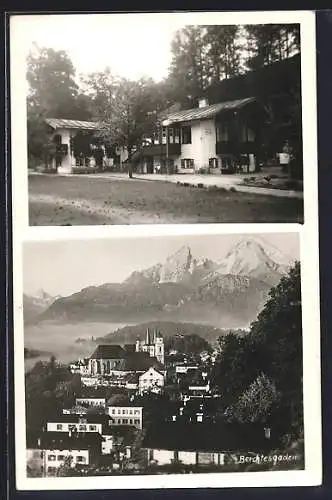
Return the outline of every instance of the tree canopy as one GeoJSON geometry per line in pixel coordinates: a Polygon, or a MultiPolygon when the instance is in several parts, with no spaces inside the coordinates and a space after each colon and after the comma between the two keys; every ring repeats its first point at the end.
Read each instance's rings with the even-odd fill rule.
{"type": "Polygon", "coordinates": [[[283,431],[300,436],[303,429],[302,366],[302,326],[300,264],[296,263],[287,276],[282,278],[277,286],[271,289],[270,295],[263,309],[251,326],[250,332],[244,337],[240,337],[230,334],[223,339],[220,357],[215,366],[213,382],[221,391],[225,414],[229,420],[271,422],[278,427],[280,422],[284,427],[283,431]]]}

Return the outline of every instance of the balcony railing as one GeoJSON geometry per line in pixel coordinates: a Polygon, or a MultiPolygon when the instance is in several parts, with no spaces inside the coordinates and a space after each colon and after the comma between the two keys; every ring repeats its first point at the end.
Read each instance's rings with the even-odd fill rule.
{"type": "MultiPolygon", "coordinates": [[[[142,155],[145,156],[161,156],[166,157],[167,152],[166,145],[167,144],[150,144],[152,145],[147,145],[142,148],[142,155]]],[[[181,153],[181,144],[169,144],[168,147],[168,156],[176,155],[180,155],[181,153]]]]}

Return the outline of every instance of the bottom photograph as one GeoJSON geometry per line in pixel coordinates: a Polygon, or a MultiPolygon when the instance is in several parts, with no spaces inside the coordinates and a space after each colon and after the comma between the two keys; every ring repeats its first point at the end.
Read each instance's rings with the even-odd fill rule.
{"type": "MultiPolygon", "coordinates": [[[[66,240],[28,241],[23,246],[23,289],[25,389],[26,478],[90,476],[182,474],[300,470],[305,468],[302,374],[303,370],[300,247],[298,233],[266,233],[262,234],[231,234],[66,240]]],[[[16,417],[23,425],[24,411],[16,417]]]]}

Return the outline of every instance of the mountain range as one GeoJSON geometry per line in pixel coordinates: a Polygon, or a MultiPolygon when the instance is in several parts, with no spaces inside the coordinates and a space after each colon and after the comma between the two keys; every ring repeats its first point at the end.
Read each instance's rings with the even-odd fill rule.
{"type": "Polygon", "coordinates": [[[52,296],[46,292],[42,289],[38,289],[35,294],[31,295],[23,294],[23,298],[24,320],[26,324],[35,322],[41,314],[49,308],[53,302],[60,298],[60,295],[52,296]]]}
{"type": "Polygon", "coordinates": [[[230,249],[224,258],[218,261],[195,257],[189,246],[184,246],[168,257],[164,263],[158,263],[146,269],[134,271],[123,283],[106,283],[99,286],[89,286],[67,297],[57,297],[39,313],[37,320],[86,321],[102,321],[134,323],[155,320],[189,321],[210,324],[222,328],[239,328],[248,326],[263,306],[270,290],[288,270],[293,263],[293,259],[258,237],[252,236],[243,238],[230,249]]]}

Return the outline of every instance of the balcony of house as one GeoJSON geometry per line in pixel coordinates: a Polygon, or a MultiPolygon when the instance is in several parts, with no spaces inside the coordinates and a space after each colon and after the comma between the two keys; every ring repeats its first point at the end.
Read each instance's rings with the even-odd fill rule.
{"type": "Polygon", "coordinates": [[[143,156],[155,156],[164,157],[179,156],[181,153],[180,127],[166,127],[162,126],[150,136],[145,136],[142,151],[143,156]]]}
{"type": "Polygon", "coordinates": [[[170,156],[177,156],[181,154],[181,144],[177,143],[169,143],[167,148],[166,144],[154,144],[144,145],[142,149],[142,154],[145,156],[159,156],[163,157],[170,156]]]}
{"type": "Polygon", "coordinates": [[[216,155],[232,155],[256,153],[257,149],[257,135],[252,126],[245,121],[241,121],[238,119],[237,121],[233,120],[226,120],[223,122],[216,123],[216,155]]]}

